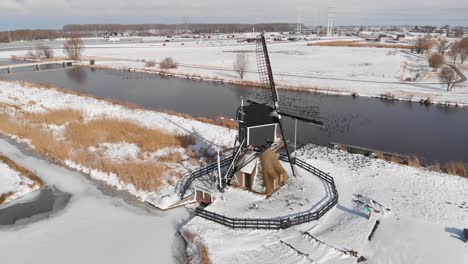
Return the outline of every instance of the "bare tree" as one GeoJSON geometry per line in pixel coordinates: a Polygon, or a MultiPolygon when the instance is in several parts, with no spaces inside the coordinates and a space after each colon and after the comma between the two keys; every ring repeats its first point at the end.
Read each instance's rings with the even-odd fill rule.
{"type": "Polygon", "coordinates": [[[460,61],[462,65],[467,58],[468,56],[468,37],[466,37],[462,39],[458,42],[458,48],[460,60],[460,61]]]}
{"type": "Polygon", "coordinates": [[[243,79],[248,67],[248,57],[246,53],[237,53],[233,65],[234,70],[238,73],[240,78],[243,79]]]}
{"type": "Polygon", "coordinates": [[[438,68],[442,66],[444,63],[444,56],[438,53],[436,53],[432,55],[428,60],[430,67],[432,67],[434,71],[435,72],[436,72],[438,68]]]}
{"type": "Polygon", "coordinates": [[[172,57],[167,57],[159,63],[160,69],[173,69],[177,68],[177,64],[173,59],[172,57]]]}
{"type": "Polygon", "coordinates": [[[451,47],[448,53],[452,58],[453,59],[453,63],[455,64],[457,59],[458,59],[460,53],[458,41],[454,41],[456,42],[452,43],[451,47]]]}
{"type": "Polygon", "coordinates": [[[84,48],[83,42],[79,35],[71,35],[64,44],[63,48],[65,53],[67,54],[70,59],[74,60],[78,60],[80,59],[83,52],[84,48]]]}
{"type": "Polygon", "coordinates": [[[457,78],[457,75],[455,71],[450,67],[446,66],[447,67],[443,67],[442,70],[439,75],[439,79],[440,79],[442,83],[447,85],[447,91],[451,91],[456,82],[457,78]]]}
{"type": "Polygon", "coordinates": [[[429,51],[433,45],[433,41],[431,36],[429,35],[425,36],[421,36],[417,38],[414,47],[415,45],[415,51],[419,54],[424,53],[429,51]]]}
{"type": "Polygon", "coordinates": [[[49,47],[44,45],[38,45],[40,46],[36,46],[36,56],[39,57],[47,58],[48,59],[53,58],[54,54],[53,50],[49,47]]]}
{"type": "Polygon", "coordinates": [[[439,43],[437,47],[439,53],[443,55],[444,55],[447,49],[447,47],[448,41],[445,39],[441,39],[440,38],[439,43]]]}

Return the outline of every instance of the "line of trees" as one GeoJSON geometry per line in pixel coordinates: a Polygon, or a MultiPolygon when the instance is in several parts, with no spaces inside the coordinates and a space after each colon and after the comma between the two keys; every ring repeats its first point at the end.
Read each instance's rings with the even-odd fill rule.
{"type": "Polygon", "coordinates": [[[234,23],[230,24],[134,24],[130,25],[120,24],[72,24],[63,26],[63,31],[72,32],[80,32],[113,31],[119,32],[126,31],[143,31],[156,30],[172,32],[178,30],[189,30],[195,33],[212,33],[217,32],[221,33],[244,32],[251,32],[253,27],[257,32],[262,31],[289,31],[295,28],[295,24],[289,23],[267,23],[247,24],[234,23]]]}
{"type": "MultiPolygon", "coordinates": [[[[71,33],[59,30],[16,30],[14,31],[8,31],[0,32],[0,43],[6,43],[12,41],[22,41],[43,40],[53,40],[59,38],[67,38],[71,33]]],[[[80,32],[80,37],[90,37],[94,35],[89,32],[80,32]]]]}

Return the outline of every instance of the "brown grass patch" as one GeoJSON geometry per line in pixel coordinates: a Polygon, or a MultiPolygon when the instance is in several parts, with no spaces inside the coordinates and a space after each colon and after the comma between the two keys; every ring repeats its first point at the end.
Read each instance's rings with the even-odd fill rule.
{"type": "Polygon", "coordinates": [[[171,153],[158,158],[159,161],[164,162],[168,162],[173,163],[181,161],[183,159],[182,155],[178,152],[173,152],[171,153]]]}
{"type": "Polygon", "coordinates": [[[129,121],[114,119],[98,119],[85,123],[71,123],[66,127],[64,135],[72,144],[74,148],[80,148],[94,146],[103,143],[116,143],[123,142],[134,143],[144,152],[152,152],[165,147],[186,147],[189,145],[194,144],[195,140],[192,136],[180,136],[163,132],[159,130],[146,128],[129,121]]]}
{"type": "Polygon", "coordinates": [[[0,194],[0,205],[4,203],[7,198],[14,194],[13,192],[8,192],[6,193],[0,194]]]}
{"type": "MultiPolygon", "coordinates": [[[[31,188],[35,187],[33,186],[37,186],[39,187],[43,185],[43,181],[37,176],[33,173],[22,166],[19,165],[15,162],[6,156],[0,155],[0,162],[4,163],[5,164],[12,169],[18,172],[22,175],[30,179],[35,183],[32,184],[28,186],[31,188]]],[[[4,203],[6,199],[14,194],[13,192],[8,192],[6,193],[0,194],[0,204],[4,203]]]]}
{"type": "Polygon", "coordinates": [[[418,157],[414,156],[413,156],[409,158],[407,163],[409,163],[406,165],[417,168],[421,167],[421,163],[418,157]]]}
{"type": "Polygon", "coordinates": [[[199,262],[197,263],[206,264],[212,264],[212,262],[209,256],[208,248],[198,240],[196,240],[197,237],[198,236],[186,230],[182,233],[186,241],[190,243],[195,243],[195,245],[197,249],[197,255],[199,262]]]}
{"type": "Polygon", "coordinates": [[[363,42],[359,40],[360,41],[333,41],[325,42],[309,43],[306,45],[311,46],[320,46],[341,47],[368,47],[383,48],[404,49],[411,49],[412,47],[411,45],[397,44],[389,44],[375,43],[371,43],[363,42]]]}
{"type": "MultiPolygon", "coordinates": [[[[195,144],[195,138],[191,135],[177,135],[169,134],[159,130],[146,128],[129,121],[113,119],[98,119],[83,124],[81,112],[64,109],[40,114],[22,114],[28,122],[12,119],[6,114],[0,114],[0,130],[7,134],[14,135],[21,139],[29,140],[36,152],[47,157],[48,159],[60,162],[70,159],[83,166],[109,173],[115,173],[123,183],[132,184],[138,189],[147,190],[158,190],[162,184],[162,174],[170,169],[158,162],[131,161],[117,162],[102,158],[93,153],[88,153],[80,150],[103,143],[114,143],[125,142],[137,144],[142,152],[150,152],[167,147],[185,147],[195,144]],[[40,125],[53,123],[58,124],[68,123],[65,129],[64,139],[58,139],[49,131],[42,129],[40,125]]],[[[181,154],[176,152],[162,157],[159,161],[168,162],[176,162],[182,160],[181,154]]]]}
{"type": "Polygon", "coordinates": [[[468,171],[464,163],[462,162],[451,162],[453,163],[449,163],[446,167],[445,170],[448,174],[461,176],[464,177],[468,178],[468,171]]]}
{"type": "Polygon", "coordinates": [[[432,168],[432,171],[438,172],[442,172],[441,164],[438,162],[436,162],[432,168]]]}
{"type": "Polygon", "coordinates": [[[82,121],[83,119],[82,113],[80,111],[71,109],[58,109],[56,110],[52,110],[42,113],[26,113],[25,118],[29,121],[33,123],[45,123],[49,124],[62,125],[71,122],[78,121],[82,121]]]}
{"type": "Polygon", "coordinates": [[[114,161],[104,158],[97,157],[97,154],[89,151],[77,151],[71,155],[71,160],[80,165],[93,169],[108,173],[112,173],[118,176],[121,181],[126,184],[133,184],[137,189],[149,191],[157,191],[162,185],[162,174],[168,170],[165,166],[155,162],[121,161],[114,161]]]}
{"type": "Polygon", "coordinates": [[[71,146],[65,142],[58,142],[55,137],[48,132],[42,129],[29,124],[10,119],[10,117],[4,114],[0,114],[0,130],[7,134],[14,135],[21,139],[28,139],[34,147],[37,152],[55,161],[62,161],[67,159],[70,152],[71,146]]]}
{"type": "Polygon", "coordinates": [[[0,108],[14,108],[16,110],[21,110],[21,107],[19,105],[7,103],[5,102],[0,102],[0,108]]]}
{"type": "Polygon", "coordinates": [[[7,165],[12,169],[19,172],[21,174],[26,177],[27,177],[33,181],[37,186],[41,186],[43,185],[43,181],[37,176],[33,173],[25,168],[19,165],[15,162],[7,157],[2,155],[0,155],[0,161],[7,165]]]}

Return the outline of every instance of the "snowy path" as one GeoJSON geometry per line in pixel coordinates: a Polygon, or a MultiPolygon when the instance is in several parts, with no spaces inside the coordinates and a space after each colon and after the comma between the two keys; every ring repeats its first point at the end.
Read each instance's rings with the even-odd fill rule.
{"type": "Polygon", "coordinates": [[[90,181],[81,174],[24,153],[19,148],[3,138],[0,138],[0,151],[5,155],[34,172],[43,179],[46,185],[55,185],[64,191],[73,194],[70,202],[66,208],[50,218],[39,222],[7,229],[0,229],[0,259],[2,263],[39,263],[45,261],[50,264],[59,263],[140,263],[171,263],[175,262],[173,254],[182,255],[186,248],[182,247],[179,252],[174,252],[175,245],[180,242],[176,237],[176,227],[187,215],[186,211],[182,209],[164,213],[145,210],[140,207],[130,205],[121,198],[105,195],[90,181]]]}

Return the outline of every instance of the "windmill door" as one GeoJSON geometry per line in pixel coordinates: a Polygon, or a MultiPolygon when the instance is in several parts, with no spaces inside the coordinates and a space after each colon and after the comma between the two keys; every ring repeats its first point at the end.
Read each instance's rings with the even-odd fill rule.
{"type": "Polygon", "coordinates": [[[252,186],[252,174],[247,173],[243,174],[245,175],[245,187],[247,190],[251,190],[252,186]]]}

